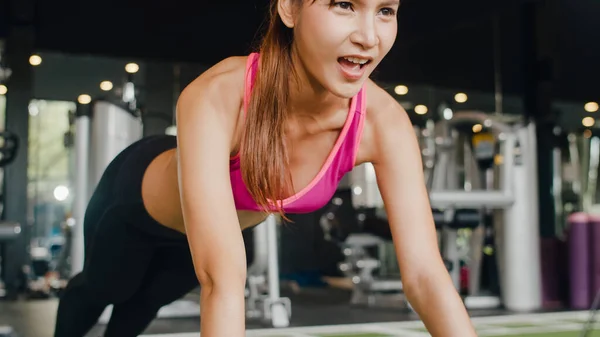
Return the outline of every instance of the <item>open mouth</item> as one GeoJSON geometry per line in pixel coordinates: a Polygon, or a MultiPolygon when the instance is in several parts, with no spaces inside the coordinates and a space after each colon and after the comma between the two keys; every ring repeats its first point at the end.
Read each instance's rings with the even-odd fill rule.
{"type": "Polygon", "coordinates": [[[339,59],[338,57],[338,62],[343,66],[347,68],[358,70],[362,69],[365,66],[371,63],[372,61],[373,60],[363,58],[353,57],[340,57],[339,59]]]}

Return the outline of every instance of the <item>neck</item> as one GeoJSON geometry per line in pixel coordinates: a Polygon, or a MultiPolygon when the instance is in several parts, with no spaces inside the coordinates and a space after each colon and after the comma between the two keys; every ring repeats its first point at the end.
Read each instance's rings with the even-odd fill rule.
{"type": "Polygon", "coordinates": [[[349,100],[338,97],[334,95],[315,80],[307,73],[305,67],[295,51],[292,51],[292,63],[294,68],[295,76],[290,76],[289,88],[290,92],[289,101],[290,114],[297,115],[309,115],[315,117],[315,115],[329,114],[339,109],[347,108],[349,100]]]}

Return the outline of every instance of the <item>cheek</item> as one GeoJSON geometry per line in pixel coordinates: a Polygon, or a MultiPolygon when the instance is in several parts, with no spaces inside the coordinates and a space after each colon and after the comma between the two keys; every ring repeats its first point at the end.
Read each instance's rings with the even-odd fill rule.
{"type": "Polygon", "coordinates": [[[297,26],[298,29],[296,37],[301,40],[304,47],[320,54],[331,52],[333,50],[338,48],[344,41],[346,36],[348,36],[348,23],[344,24],[330,15],[313,15],[308,19],[303,21],[301,26],[297,26]]]}
{"type": "Polygon", "coordinates": [[[395,23],[394,25],[386,24],[384,28],[383,26],[379,33],[381,50],[385,53],[389,52],[393,46],[395,42],[397,35],[397,26],[395,23]]]}

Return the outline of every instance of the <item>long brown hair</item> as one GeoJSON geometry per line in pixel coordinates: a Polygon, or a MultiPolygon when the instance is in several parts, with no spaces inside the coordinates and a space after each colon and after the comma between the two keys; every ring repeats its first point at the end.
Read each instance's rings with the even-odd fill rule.
{"type": "Polygon", "coordinates": [[[269,211],[271,205],[269,200],[273,201],[278,212],[283,215],[283,209],[278,200],[283,200],[286,193],[293,191],[289,169],[288,152],[286,147],[284,130],[289,97],[289,80],[293,73],[291,50],[293,39],[293,30],[284,25],[279,15],[277,0],[271,0],[268,27],[259,46],[260,59],[248,108],[240,152],[244,154],[240,157],[242,177],[251,195],[260,207],[265,211],[269,211]]]}

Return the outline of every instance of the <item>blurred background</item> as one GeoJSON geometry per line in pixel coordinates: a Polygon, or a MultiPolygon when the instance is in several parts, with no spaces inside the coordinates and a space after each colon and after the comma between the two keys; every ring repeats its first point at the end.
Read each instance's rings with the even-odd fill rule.
{"type": "MultiPolygon", "coordinates": [[[[600,102],[600,2],[593,0],[536,0],[480,1],[404,0],[399,13],[399,29],[395,46],[371,78],[398,100],[409,113],[423,149],[424,168],[432,197],[443,257],[473,317],[481,317],[480,334],[497,336],[539,333],[551,322],[561,322],[549,330],[578,330],[600,286],[600,251],[596,247],[597,182],[600,148],[596,121],[600,102]],[[495,194],[483,194],[479,201],[435,191],[502,191],[507,178],[517,185],[506,202],[495,194]],[[506,151],[517,148],[527,172],[506,173],[506,151]],[[517,312],[516,316],[494,328],[494,319],[517,312]],[[526,313],[560,313],[566,316],[522,316],[526,313]],[[521,289],[510,288],[522,280],[521,289]]],[[[71,240],[77,224],[77,205],[87,201],[77,196],[77,121],[85,109],[99,109],[97,102],[108,101],[142,126],[140,136],[175,132],[174,107],[181,91],[194,79],[223,58],[254,52],[262,31],[268,0],[194,1],[74,1],[0,0],[0,112],[2,184],[0,239],[0,326],[5,325],[6,336],[51,336],[58,297],[71,269],[71,240]]],[[[267,335],[276,323],[269,310],[262,307],[268,298],[280,298],[287,314],[279,327],[327,326],[319,335],[357,336],[346,324],[406,322],[404,326],[381,326],[363,336],[398,336],[427,335],[404,297],[384,209],[368,165],[347,176],[329,205],[315,213],[289,216],[294,222],[277,227],[278,288],[281,294],[274,294],[267,279],[264,232],[245,231],[249,262],[257,271],[247,284],[248,328],[267,335]]],[[[199,331],[197,291],[162,312],[146,333],[150,334],[185,334],[199,331]]],[[[101,321],[92,333],[101,335],[101,321]]]]}

